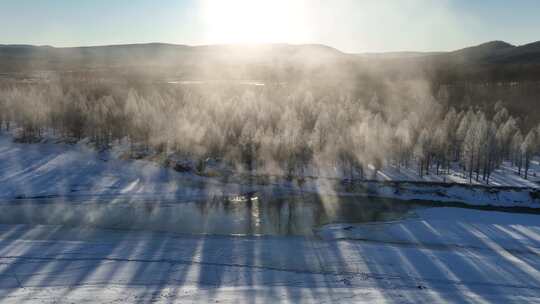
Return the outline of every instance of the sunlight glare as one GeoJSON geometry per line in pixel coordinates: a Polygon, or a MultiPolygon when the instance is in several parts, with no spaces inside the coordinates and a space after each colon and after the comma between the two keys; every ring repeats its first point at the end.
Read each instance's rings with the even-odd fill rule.
{"type": "Polygon", "coordinates": [[[271,1],[265,0],[205,0],[204,5],[204,21],[208,43],[230,44],[237,43],[249,44],[258,43],[274,43],[285,42],[300,43],[309,39],[309,24],[307,16],[307,2],[303,0],[275,0],[271,1]]]}

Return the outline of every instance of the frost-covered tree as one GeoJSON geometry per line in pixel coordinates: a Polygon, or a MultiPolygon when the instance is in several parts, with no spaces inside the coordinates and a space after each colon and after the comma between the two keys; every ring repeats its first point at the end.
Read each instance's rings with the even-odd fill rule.
{"type": "Polygon", "coordinates": [[[510,150],[513,138],[519,129],[516,121],[513,117],[509,117],[507,121],[502,125],[498,128],[497,135],[498,144],[501,148],[501,157],[506,158],[510,157],[510,150]]]}
{"type": "Polygon", "coordinates": [[[512,160],[513,164],[518,167],[518,174],[521,175],[521,172],[523,164],[523,155],[522,151],[523,137],[521,131],[517,130],[512,139],[511,144],[511,148],[512,160]]]}
{"type": "Polygon", "coordinates": [[[360,84],[351,88],[308,83],[297,83],[250,88],[226,85],[176,86],[139,84],[128,82],[110,82],[88,79],[73,81],[64,79],[57,82],[0,86],[0,129],[14,129],[19,140],[27,141],[38,140],[47,132],[70,141],[86,138],[98,148],[108,148],[117,141],[130,143],[132,157],[154,155],[197,161],[209,158],[218,159],[240,170],[268,172],[293,176],[303,176],[306,170],[333,167],[344,176],[354,179],[364,177],[364,168],[375,168],[374,173],[390,165],[402,169],[417,166],[419,175],[448,173],[453,164],[459,164],[471,183],[473,178],[489,182],[492,171],[506,161],[510,161],[528,176],[530,161],[540,148],[538,144],[540,130],[532,132],[530,126],[515,117],[499,101],[493,108],[487,107],[480,109],[454,108],[443,102],[448,99],[447,92],[440,91],[438,95],[442,102],[434,99],[429,90],[422,89],[422,84],[408,85],[384,84],[382,89],[365,88],[360,84]]]}
{"type": "Polygon", "coordinates": [[[536,131],[533,129],[531,129],[526,136],[520,147],[521,153],[523,155],[524,171],[524,178],[527,179],[528,177],[528,173],[530,165],[530,162],[532,157],[537,150],[537,146],[538,142],[536,131]]]}

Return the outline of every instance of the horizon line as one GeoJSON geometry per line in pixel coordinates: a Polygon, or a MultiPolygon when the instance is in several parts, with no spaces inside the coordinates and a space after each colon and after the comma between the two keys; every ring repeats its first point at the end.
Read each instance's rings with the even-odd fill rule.
{"type": "Polygon", "coordinates": [[[364,54],[368,55],[373,54],[411,53],[442,53],[451,52],[467,48],[495,42],[501,42],[506,43],[514,47],[518,47],[540,42],[540,40],[522,44],[516,44],[508,42],[504,40],[491,40],[471,45],[467,45],[457,49],[445,50],[410,50],[388,51],[372,51],[346,52],[336,47],[322,43],[299,43],[279,42],[257,43],[226,43],[204,44],[187,44],[155,41],[151,42],[114,43],[108,44],[90,44],[84,45],[62,46],[46,44],[9,43],[0,43],[0,46],[17,47],[15,46],[28,47],[36,47],[60,49],[91,48],[104,47],[127,46],[156,45],[162,45],[193,48],[218,46],[227,47],[239,47],[237,46],[251,47],[279,45],[300,46],[321,46],[333,49],[345,54],[364,54]]]}

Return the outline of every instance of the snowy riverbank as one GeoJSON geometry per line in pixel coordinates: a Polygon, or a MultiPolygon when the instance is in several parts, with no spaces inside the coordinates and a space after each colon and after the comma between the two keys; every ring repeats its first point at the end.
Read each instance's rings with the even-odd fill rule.
{"type": "MultiPolygon", "coordinates": [[[[147,231],[143,224],[132,228],[140,231],[82,228],[75,225],[23,225],[7,221],[0,225],[0,303],[134,302],[185,303],[208,302],[233,303],[246,302],[385,303],[485,302],[496,303],[540,303],[540,225],[536,215],[442,207],[438,208],[414,208],[403,220],[364,224],[332,224],[317,228],[313,237],[291,236],[271,236],[193,235],[147,231]]],[[[98,153],[83,144],[72,145],[47,143],[33,144],[16,144],[6,137],[0,137],[0,199],[10,211],[19,202],[30,201],[29,207],[48,201],[121,203],[126,201],[147,202],[183,202],[255,191],[271,195],[309,193],[371,196],[404,200],[424,200],[433,202],[460,202],[464,204],[538,208],[537,188],[512,185],[490,187],[415,181],[387,181],[379,180],[349,183],[333,178],[308,179],[300,188],[292,182],[248,183],[236,178],[226,183],[219,179],[178,172],[145,160],[121,160],[110,152],[98,153]]],[[[42,209],[52,218],[66,219],[66,210],[45,204],[42,209]]],[[[157,214],[149,205],[144,214],[157,214]]],[[[82,212],[85,216],[92,217],[92,213],[82,212]]]]}
{"type": "Polygon", "coordinates": [[[324,238],[282,237],[188,236],[175,234],[85,229],[48,226],[0,225],[0,299],[2,303],[130,302],[181,303],[209,302],[230,303],[252,302],[331,303],[437,303],[441,302],[462,303],[540,303],[540,242],[540,227],[536,215],[513,214],[452,208],[433,208],[417,211],[415,216],[398,222],[358,225],[337,225],[321,228],[320,235],[324,238]]]}
{"type": "Polygon", "coordinates": [[[431,201],[436,202],[454,203],[478,206],[513,207],[540,208],[540,190],[537,188],[528,188],[504,186],[488,186],[447,183],[390,181],[385,182],[377,181],[367,181],[358,183],[352,193],[360,194],[375,197],[405,200],[431,201]]]}
{"type": "MultiPolygon", "coordinates": [[[[99,153],[82,143],[74,145],[50,143],[28,144],[13,143],[10,137],[0,135],[0,200],[7,201],[18,199],[60,198],[64,200],[95,200],[120,198],[130,200],[141,200],[145,199],[183,201],[235,195],[255,191],[274,194],[291,194],[305,192],[324,194],[357,195],[407,200],[420,200],[464,203],[474,205],[486,205],[510,207],[515,206],[536,208],[540,207],[540,195],[537,182],[520,178],[508,168],[504,168],[494,174],[493,180],[497,182],[490,186],[461,184],[448,179],[445,184],[431,175],[421,181],[413,178],[412,173],[405,178],[388,168],[378,172],[379,176],[386,176],[378,180],[356,182],[352,185],[342,183],[340,178],[307,178],[300,189],[296,183],[282,180],[260,183],[249,183],[244,179],[235,176],[225,182],[222,178],[214,178],[201,176],[191,173],[180,173],[168,168],[161,167],[154,162],[142,160],[123,160],[116,157],[114,152],[103,152],[99,153]],[[390,176],[394,176],[394,180],[388,180],[390,176]]],[[[535,161],[532,171],[535,176],[539,165],[535,161]]],[[[406,172],[401,170],[402,175],[406,172]]]]}

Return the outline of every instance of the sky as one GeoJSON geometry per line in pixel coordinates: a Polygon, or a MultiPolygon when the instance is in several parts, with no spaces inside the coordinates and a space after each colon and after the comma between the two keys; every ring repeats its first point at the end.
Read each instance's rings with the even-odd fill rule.
{"type": "Polygon", "coordinates": [[[194,45],[218,44],[287,43],[297,44],[310,43],[326,44],[346,52],[435,51],[452,50],[494,40],[502,40],[518,45],[540,40],[540,0],[516,0],[512,1],[494,0],[373,0],[0,0],[0,44],[19,44],[50,45],[60,47],[157,42],[194,45]]]}

